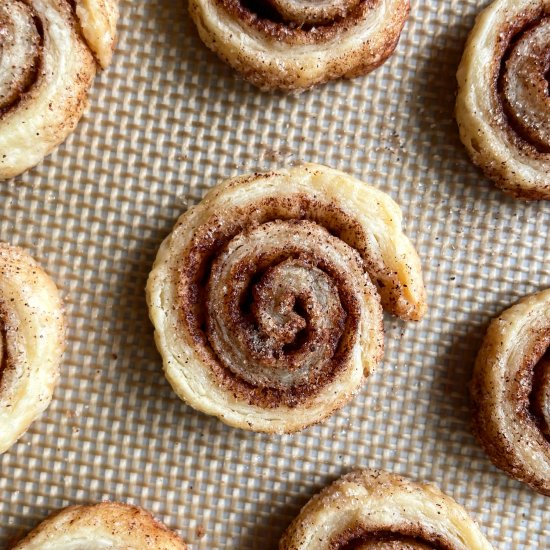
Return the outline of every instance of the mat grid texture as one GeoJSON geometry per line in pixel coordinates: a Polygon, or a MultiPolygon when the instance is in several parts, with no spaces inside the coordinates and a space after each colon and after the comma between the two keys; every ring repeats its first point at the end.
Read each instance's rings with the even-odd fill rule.
{"type": "Polygon", "coordinates": [[[9,452],[0,457],[0,547],[4,547],[61,506],[110,499],[141,504],[179,532],[196,549],[276,550],[278,538],[303,504],[327,483],[355,467],[378,467],[434,483],[467,507],[497,549],[550,549],[549,501],[493,467],[471,434],[467,388],[475,356],[489,319],[523,295],[550,286],[550,244],[545,233],[550,220],[549,203],[520,203],[499,192],[472,166],[461,146],[453,116],[456,68],[475,15],[487,1],[413,1],[411,15],[395,54],[385,65],[367,77],[333,83],[297,96],[263,93],[241,80],[200,43],[183,1],[155,0],[144,2],[122,0],[118,49],[112,66],[95,81],[87,114],[67,142],[35,169],[0,187],[0,239],[25,247],[44,265],[63,291],[69,323],[68,348],[52,405],[9,452]],[[389,193],[403,208],[406,228],[422,259],[431,310],[421,323],[404,323],[387,316],[385,361],[351,403],[322,424],[292,436],[261,435],[233,429],[186,406],[175,396],[163,374],[145,304],[144,287],[157,249],[181,213],[221,179],[238,174],[286,166],[302,161],[320,162],[346,171],[389,193]]]}

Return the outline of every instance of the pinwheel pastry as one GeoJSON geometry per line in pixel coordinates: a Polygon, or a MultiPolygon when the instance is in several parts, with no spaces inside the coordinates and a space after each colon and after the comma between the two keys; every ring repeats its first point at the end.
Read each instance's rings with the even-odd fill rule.
{"type": "Polygon", "coordinates": [[[186,550],[187,546],[175,532],[171,531],[148,512],[141,508],[121,503],[105,502],[99,504],[86,506],[70,506],[50,516],[15,546],[12,550],[125,550],[186,550]]]}
{"type": "Polygon", "coordinates": [[[253,2],[246,0],[190,0],[190,13],[205,44],[249,81],[265,90],[300,91],[333,79],[344,77],[350,78],[368,73],[378,67],[393,53],[410,9],[409,0],[260,0],[253,2]]]}
{"type": "Polygon", "coordinates": [[[3,0],[0,4],[0,180],[11,178],[36,165],[73,131],[87,105],[87,94],[99,65],[103,69],[109,64],[114,46],[116,21],[118,16],[117,0],[3,0]]]}
{"type": "Polygon", "coordinates": [[[359,470],[343,476],[309,501],[284,534],[279,546],[280,550],[463,550],[492,550],[491,546],[464,508],[432,485],[414,483],[400,476],[377,470],[359,470]]]}
{"type": "Polygon", "coordinates": [[[476,361],[471,389],[472,393],[474,427],[479,440],[494,464],[516,479],[525,482],[541,493],[550,496],[550,363],[547,353],[550,343],[550,290],[546,290],[522,299],[491,322],[476,361]]]}
{"type": "Polygon", "coordinates": [[[550,199],[550,104],[548,74],[550,69],[550,0],[497,0],[480,14],[470,35],[457,75],[459,85],[456,112],[461,138],[473,161],[506,192],[523,199],[550,199]]]}
{"type": "Polygon", "coordinates": [[[27,430],[29,426],[48,406],[52,398],[53,390],[59,375],[59,366],[65,345],[65,324],[62,304],[57,288],[51,279],[29,255],[21,249],[5,244],[0,244],[0,453],[4,452],[27,430]]]}
{"type": "Polygon", "coordinates": [[[397,205],[385,194],[338,171],[312,164],[284,170],[229,179],[209,192],[202,202],[181,216],[174,229],[161,246],[147,285],[149,310],[167,378],[178,395],[198,410],[217,416],[230,425],[264,432],[292,432],[321,420],[350,399],[380,360],[383,352],[382,306],[404,319],[420,320],[426,308],[419,258],[401,228],[401,212],[397,205]]]}

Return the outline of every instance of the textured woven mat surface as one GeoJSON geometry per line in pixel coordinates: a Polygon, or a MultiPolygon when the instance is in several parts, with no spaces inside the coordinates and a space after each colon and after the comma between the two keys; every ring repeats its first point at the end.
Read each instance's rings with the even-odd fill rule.
{"type": "Polygon", "coordinates": [[[282,531],[312,494],[343,473],[360,466],[379,467],[435,483],[467,507],[497,548],[550,548],[549,501],[494,468],[471,435],[467,388],[475,355],[488,320],[522,295],[550,286],[549,204],[524,204],[505,197],[471,165],[459,141],[453,115],[456,70],[465,39],[483,0],[413,0],[412,13],[394,57],[368,77],[330,84],[295,97],[262,93],[243,81],[201,45],[182,0],[122,1],[119,47],[112,67],[97,79],[90,98],[90,108],[73,136],[40,166],[1,187],[0,239],[26,247],[45,267],[63,290],[70,328],[61,380],[50,408],[9,452],[0,457],[0,548],[30,529],[53,510],[71,504],[115,498],[143,505],[181,533],[194,549],[275,549],[282,531]],[[186,406],[175,396],[163,375],[145,305],[144,286],[158,247],[180,213],[220,179],[245,172],[274,168],[305,160],[324,163],[346,171],[390,193],[404,211],[406,227],[422,258],[431,309],[423,323],[405,324],[386,316],[386,359],[353,402],[324,423],[293,436],[266,436],[235,430],[186,406]]]}

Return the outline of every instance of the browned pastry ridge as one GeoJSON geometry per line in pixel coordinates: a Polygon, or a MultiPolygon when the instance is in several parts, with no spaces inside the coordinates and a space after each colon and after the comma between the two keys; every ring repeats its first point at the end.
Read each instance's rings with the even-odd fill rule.
{"type": "Polygon", "coordinates": [[[545,290],[522,299],[491,322],[476,361],[471,389],[472,396],[474,428],[480,442],[494,464],[516,479],[522,481],[541,493],[550,497],[550,362],[546,353],[550,346],[550,290],[545,290]]]}
{"type": "Polygon", "coordinates": [[[233,178],[212,189],[201,203],[181,216],[174,229],[161,246],[147,285],[149,312],[155,328],[156,344],[162,354],[166,376],[179,396],[198,410],[214,415],[231,425],[260,432],[293,432],[321,420],[350,400],[381,359],[383,344],[382,306],[404,319],[419,320],[427,309],[418,255],[401,229],[401,213],[397,205],[385,194],[345,174],[319,165],[310,164],[286,170],[233,178]]]}
{"type": "Polygon", "coordinates": [[[377,470],[357,470],[340,478],[311,499],[288,528],[280,541],[279,550],[493,550],[491,546],[464,508],[433,485],[416,483],[397,475],[377,470]]]}
{"type": "Polygon", "coordinates": [[[80,505],[68,507],[53,514],[45,520],[15,546],[11,550],[112,550],[186,550],[187,546],[176,533],[170,530],[147,511],[137,506],[113,502],[105,502],[93,505],[80,505]]]}
{"type": "Polygon", "coordinates": [[[235,69],[246,79],[264,90],[300,91],[333,79],[344,77],[350,78],[368,73],[380,65],[393,53],[409,12],[409,0],[259,0],[255,2],[244,0],[190,0],[189,5],[191,15],[205,44],[235,69]]]}
{"type": "Polygon", "coordinates": [[[496,0],[480,14],[469,37],[457,75],[459,90],[457,98],[456,112],[461,138],[475,164],[481,167],[487,176],[506,192],[520,199],[550,199],[550,100],[548,78],[550,67],[550,2],[546,0],[496,0]]]}
{"type": "Polygon", "coordinates": [[[87,95],[99,66],[105,68],[110,63],[114,46],[118,7],[118,0],[3,0],[0,4],[0,35],[2,39],[0,51],[0,180],[11,178],[36,165],[74,130],[87,104],[87,95]]]}

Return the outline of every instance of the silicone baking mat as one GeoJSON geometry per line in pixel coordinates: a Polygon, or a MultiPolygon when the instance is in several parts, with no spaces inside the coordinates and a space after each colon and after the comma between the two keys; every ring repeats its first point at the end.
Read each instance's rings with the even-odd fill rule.
{"type": "Polygon", "coordinates": [[[322,486],[355,467],[378,467],[432,482],[466,506],[496,548],[550,548],[549,501],[494,468],[471,435],[467,388],[475,355],[489,319],[523,295],[550,286],[549,203],[520,203],[499,192],[471,165],[459,140],[453,116],[456,70],[466,36],[485,0],[416,1],[394,57],[368,77],[332,83],[297,96],[263,93],[241,80],[201,44],[182,0],[133,1],[122,1],[119,43],[113,66],[96,80],[87,114],[69,140],[38,167],[1,187],[0,239],[25,247],[41,262],[63,290],[70,327],[61,380],[50,408],[9,452],[0,457],[0,547],[4,547],[61,506],[112,498],[143,505],[177,531],[196,549],[275,549],[282,532],[301,507],[322,486]],[[322,424],[292,436],[261,435],[233,429],[188,407],[177,398],[164,378],[145,304],[144,286],[157,249],[180,214],[223,177],[284,166],[301,161],[320,162],[346,171],[388,192],[403,208],[407,231],[421,254],[429,297],[430,312],[421,324],[402,323],[386,315],[386,359],[353,402],[322,424]]]}

